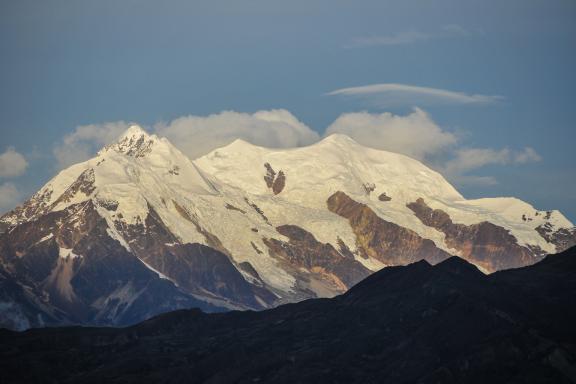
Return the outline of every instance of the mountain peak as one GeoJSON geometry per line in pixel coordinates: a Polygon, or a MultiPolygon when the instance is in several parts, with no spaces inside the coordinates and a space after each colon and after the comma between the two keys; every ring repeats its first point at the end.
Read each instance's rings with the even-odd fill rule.
{"type": "Polygon", "coordinates": [[[129,126],[129,127],[119,138],[119,142],[126,138],[136,137],[140,137],[143,136],[148,137],[150,136],[142,127],[137,124],[133,124],[129,126]]]}
{"type": "Polygon", "coordinates": [[[158,139],[156,135],[150,135],[140,126],[136,124],[133,124],[120,136],[116,142],[108,146],[103,149],[104,152],[112,149],[118,152],[134,157],[142,157],[151,151],[153,145],[158,139]]]}
{"type": "Polygon", "coordinates": [[[243,147],[251,147],[255,146],[255,145],[241,138],[237,138],[228,145],[228,146],[243,147]]]}
{"type": "Polygon", "coordinates": [[[319,142],[321,144],[328,144],[349,145],[354,145],[358,146],[361,145],[349,136],[345,134],[338,133],[334,133],[326,137],[319,142]]]}
{"type": "Polygon", "coordinates": [[[206,156],[208,156],[214,153],[225,152],[232,152],[237,153],[241,152],[246,153],[250,153],[256,151],[260,151],[268,149],[268,148],[254,144],[244,139],[240,138],[237,138],[227,144],[213,150],[206,156]]]}

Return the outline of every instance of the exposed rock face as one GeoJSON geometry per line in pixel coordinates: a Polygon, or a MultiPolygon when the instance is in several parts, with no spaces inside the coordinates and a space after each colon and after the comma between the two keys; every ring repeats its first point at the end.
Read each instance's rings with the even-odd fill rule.
{"type": "MultiPolygon", "coordinates": [[[[149,207],[149,213],[144,222],[130,226],[123,226],[121,221],[116,222],[118,230],[123,233],[131,248],[138,257],[156,270],[167,276],[181,288],[190,293],[200,295],[209,294],[213,300],[226,300],[238,308],[262,309],[273,304],[276,298],[271,292],[264,288],[252,286],[245,280],[226,254],[227,252],[217,237],[201,228],[197,223],[200,233],[204,234],[210,246],[199,244],[180,244],[179,239],[172,234],[152,207],[149,207]]],[[[184,209],[175,203],[178,208],[187,220],[196,221],[184,209]]]]}
{"type": "Polygon", "coordinates": [[[117,210],[119,203],[118,201],[111,199],[106,199],[96,198],[95,201],[96,205],[97,205],[109,211],[113,212],[117,210]]]}
{"type": "Polygon", "coordinates": [[[262,281],[258,273],[254,268],[249,262],[242,262],[237,265],[241,268],[240,269],[247,273],[251,276],[258,281],[262,281]]]}
{"type": "Polygon", "coordinates": [[[53,205],[56,206],[61,203],[67,203],[71,201],[74,196],[80,192],[84,194],[85,196],[89,196],[95,189],[94,183],[95,181],[95,177],[94,170],[90,168],[80,174],[76,181],[59,197],[53,205]]]}
{"type": "Polygon", "coordinates": [[[378,196],[378,198],[379,200],[385,202],[393,200],[390,198],[392,197],[386,196],[388,195],[384,192],[382,193],[378,196]]]}
{"type": "Polygon", "coordinates": [[[255,213],[256,211],[264,221],[266,224],[270,225],[270,223],[267,217],[264,213],[257,205],[246,198],[244,199],[247,204],[254,209],[255,213]]]}
{"type": "Polygon", "coordinates": [[[246,211],[242,209],[236,207],[228,203],[226,203],[225,207],[230,210],[237,211],[243,214],[246,214],[246,211]]]}
{"type": "Polygon", "coordinates": [[[550,243],[554,244],[559,251],[562,251],[576,245],[576,228],[569,229],[563,228],[556,230],[554,230],[550,224],[551,223],[547,223],[536,227],[536,230],[544,239],[550,243]]]}
{"type": "Polygon", "coordinates": [[[1,226],[8,226],[13,225],[18,221],[24,221],[30,218],[37,217],[51,211],[60,204],[66,203],[70,203],[74,197],[80,193],[86,197],[91,195],[94,191],[95,174],[93,168],[88,168],[82,172],[72,184],[55,200],[51,201],[53,193],[51,189],[47,189],[36,193],[27,201],[22,205],[16,208],[2,217],[2,219],[10,218],[15,221],[12,223],[4,222],[0,224],[0,233],[2,233],[1,226]]]}
{"type": "Polygon", "coordinates": [[[376,187],[374,183],[364,183],[363,186],[364,192],[365,190],[366,195],[370,195],[375,189],[376,187]]]}
{"type": "MultiPolygon", "coordinates": [[[[52,195],[52,191],[48,189],[43,191],[39,191],[23,204],[17,207],[13,210],[2,217],[4,219],[9,218],[16,222],[17,219],[23,220],[40,215],[48,210],[51,204],[50,202],[52,195]]],[[[3,221],[0,225],[0,233],[4,232],[5,229],[14,224],[9,221],[3,221]]]]}
{"type": "Polygon", "coordinates": [[[433,241],[420,237],[416,232],[393,223],[385,221],[378,216],[366,205],[355,201],[343,192],[339,191],[330,196],[327,201],[327,206],[330,211],[348,219],[355,234],[358,248],[363,252],[387,265],[399,265],[406,264],[423,259],[436,263],[450,257],[448,253],[436,247],[433,241]]]}
{"type": "Polygon", "coordinates": [[[283,171],[281,170],[280,170],[272,186],[272,190],[275,195],[278,195],[284,189],[286,181],[286,177],[283,171]]]}
{"type": "Polygon", "coordinates": [[[193,306],[200,306],[207,310],[218,310],[216,306],[200,301],[182,291],[171,282],[162,278],[143,264],[140,260],[107,232],[104,220],[97,212],[97,207],[90,202],[72,205],[62,211],[52,212],[40,217],[37,221],[27,222],[0,236],[0,301],[11,303],[7,308],[0,307],[0,326],[15,327],[14,317],[21,313],[19,323],[16,328],[76,323],[100,325],[125,325],[134,323],[164,311],[193,306]]]}
{"type": "Polygon", "coordinates": [[[272,188],[276,174],[276,173],[269,163],[265,163],[264,166],[266,169],[266,174],[264,177],[264,179],[268,188],[272,188]]]}
{"type": "Polygon", "coordinates": [[[269,163],[265,163],[264,166],[266,169],[266,173],[264,177],[267,187],[272,190],[275,195],[279,194],[285,188],[286,178],[285,174],[281,169],[277,174],[276,172],[269,163]]]}
{"type": "Polygon", "coordinates": [[[251,245],[252,247],[256,252],[256,253],[260,255],[263,254],[263,253],[254,242],[251,241],[251,245]]]}
{"type": "Polygon", "coordinates": [[[370,274],[370,271],[357,261],[355,260],[353,255],[348,254],[344,255],[340,253],[330,244],[325,244],[318,242],[312,234],[297,226],[293,225],[284,225],[276,228],[279,233],[289,238],[289,242],[285,242],[275,239],[265,239],[265,243],[274,255],[286,261],[294,267],[307,269],[319,274],[322,279],[330,279],[334,282],[336,289],[342,292],[370,274]]]}
{"type": "Polygon", "coordinates": [[[154,139],[147,135],[140,134],[136,129],[134,134],[125,134],[124,138],[118,142],[110,146],[120,153],[124,153],[128,156],[139,158],[137,157],[143,157],[147,154],[151,152],[154,144],[154,139]]]}
{"type": "Polygon", "coordinates": [[[531,264],[539,260],[542,255],[535,255],[533,250],[518,245],[516,238],[510,234],[508,230],[488,222],[482,222],[474,225],[454,224],[446,212],[439,210],[434,210],[427,206],[423,199],[419,199],[415,202],[407,205],[424,224],[442,231],[446,236],[446,243],[451,247],[461,252],[461,256],[479,266],[486,271],[491,272],[502,269],[515,268],[531,264]]]}

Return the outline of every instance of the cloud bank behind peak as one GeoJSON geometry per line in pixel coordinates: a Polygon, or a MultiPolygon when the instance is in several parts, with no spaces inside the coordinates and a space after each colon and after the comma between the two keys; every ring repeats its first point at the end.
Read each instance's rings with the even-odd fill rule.
{"type": "MultiPolygon", "coordinates": [[[[481,184],[488,185],[497,183],[494,177],[473,175],[475,170],[492,165],[509,166],[538,161],[542,158],[534,149],[527,147],[522,150],[466,147],[462,143],[460,137],[453,132],[440,126],[423,109],[415,108],[409,114],[401,115],[388,112],[380,113],[358,112],[342,114],[320,134],[305,124],[288,111],[283,109],[264,110],[253,113],[226,111],[206,116],[183,116],[170,121],[155,124],[152,130],[160,136],[166,137],[185,154],[192,159],[200,157],[219,147],[225,146],[237,139],[241,139],[256,145],[273,148],[288,148],[305,146],[315,143],[323,137],[337,133],[347,135],[362,145],[374,148],[403,154],[419,160],[440,171],[450,180],[459,184],[481,184]]],[[[121,121],[80,126],[56,144],[53,151],[61,168],[91,157],[103,146],[112,142],[128,128],[128,123],[121,121]]]]}
{"type": "Polygon", "coordinates": [[[319,140],[319,134],[300,121],[288,111],[283,109],[257,111],[253,114],[231,111],[225,111],[207,116],[186,116],[175,119],[168,123],[160,123],[155,126],[155,131],[161,136],[165,136],[189,157],[193,159],[201,156],[216,148],[224,146],[237,139],[242,139],[256,145],[275,148],[282,148],[297,147],[309,145],[319,140]]]}

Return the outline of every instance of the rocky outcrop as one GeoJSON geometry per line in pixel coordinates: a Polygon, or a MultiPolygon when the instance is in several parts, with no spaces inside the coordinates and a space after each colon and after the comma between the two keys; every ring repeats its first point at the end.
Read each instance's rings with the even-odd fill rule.
{"type": "Polygon", "coordinates": [[[272,186],[272,190],[275,195],[278,195],[284,189],[286,182],[286,177],[283,171],[281,170],[280,170],[272,186]]]}
{"type": "Polygon", "coordinates": [[[76,179],[55,201],[51,202],[53,191],[50,187],[39,191],[23,204],[20,206],[0,217],[0,233],[11,227],[15,226],[21,222],[37,217],[47,213],[61,203],[69,203],[79,192],[86,197],[91,195],[95,190],[95,174],[94,169],[88,168],[81,173],[76,179]]]}
{"type": "Polygon", "coordinates": [[[111,199],[107,199],[97,198],[94,200],[95,204],[109,211],[114,212],[118,209],[119,203],[118,201],[111,199]]]}
{"type": "Polygon", "coordinates": [[[364,183],[363,186],[364,192],[365,190],[366,195],[369,195],[375,190],[376,186],[374,183],[364,183]]]}
{"type": "Polygon", "coordinates": [[[266,184],[269,189],[272,188],[276,174],[276,173],[269,163],[265,163],[264,166],[266,170],[266,173],[264,177],[264,180],[266,184]]]}
{"type": "Polygon", "coordinates": [[[266,224],[271,225],[268,218],[267,217],[264,213],[255,203],[251,202],[248,198],[244,198],[245,202],[252,208],[253,208],[255,212],[259,214],[266,224]]]}
{"type": "Polygon", "coordinates": [[[266,173],[264,179],[268,188],[272,190],[275,195],[279,194],[284,189],[286,182],[286,178],[285,174],[281,169],[277,174],[276,172],[269,163],[265,163],[264,166],[266,169],[266,173]]]}
{"type": "Polygon", "coordinates": [[[342,292],[370,274],[370,271],[357,261],[351,253],[341,254],[330,244],[319,243],[314,236],[309,232],[295,225],[284,225],[276,228],[279,233],[287,237],[290,241],[286,242],[276,239],[264,239],[264,242],[274,256],[278,257],[295,267],[308,270],[324,279],[330,279],[334,284],[336,289],[342,292]]]}
{"type": "Polygon", "coordinates": [[[356,244],[360,252],[376,259],[387,265],[402,265],[424,259],[432,263],[436,263],[450,257],[448,253],[437,247],[432,240],[421,238],[416,232],[380,218],[374,211],[364,204],[355,201],[343,192],[339,191],[330,196],[327,201],[327,206],[330,211],[347,219],[356,237],[356,244]]]}
{"type": "Polygon", "coordinates": [[[252,240],[250,243],[252,247],[256,252],[256,253],[260,255],[264,253],[257,247],[257,246],[252,240]]]}
{"type": "Polygon", "coordinates": [[[378,196],[378,198],[379,200],[385,202],[393,200],[390,198],[392,197],[386,196],[388,195],[384,192],[382,193],[378,196]]]}
{"type": "Polygon", "coordinates": [[[515,237],[510,234],[508,230],[486,221],[471,225],[459,224],[454,223],[446,212],[438,209],[431,209],[421,197],[415,202],[406,204],[424,224],[437,229],[445,234],[445,241],[448,246],[459,251],[462,257],[479,266],[485,271],[490,272],[502,269],[516,268],[532,264],[540,259],[543,255],[537,254],[533,250],[520,246],[515,237]]]}
{"type": "Polygon", "coordinates": [[[246,214],[246,211],[242,209],[236,207],[228,203],[226,203],[225,206],[226,209],[234,211],[237,211],[243,214],[246,214]]]}
{"type": "Polygon", "coordinates": [[[129,156],[137,158],[146,156],[146,154],[150,153],[154,144],[154,139],[147,135],[136,133],[132,135],[127,135],[123,137],[120,141],[110,146],[117,151],[125,154],[129,156]]]}
{"type": "Polygon", "coordinates": [[[80,192],[84,194],[85,196],[89,196],[95,189],[94,183],[95,181],[95,174],[93,169],[89,168],[80,174],[76,181],[70,185],[67,189],[53,204],[53,206],[57,206],[60,203],[67,203],[71,201],[74,196],[80,192]]]}
{"type": "Polygon", "coordinates": [[[553,228],[554,227],[548,222],[544,224],[539,226],[535,230],[548,242],[555,245],[557,250],[560,252],[565,250],[575,245],[576,245],[576,228],[567,229],[563,228],[557,230],[553,228]]]}
{"type": "Polygon", "coordinates": [[[238,265],[241,270],[248,274],[257,281],[262,282],[262,280],[258,273],[254,268],[249,262],[242,262],[238,264],[238,265]]]}

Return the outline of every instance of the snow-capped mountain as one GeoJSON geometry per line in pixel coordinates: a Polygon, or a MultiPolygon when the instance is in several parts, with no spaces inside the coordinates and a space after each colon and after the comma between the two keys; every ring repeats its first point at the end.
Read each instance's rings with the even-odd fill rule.
{"type": "Polygon", "coordinates": [[[101,150],[96,157],[62,171],[20,207],[0,218],[0,325],[18,329],[34,326],[71,323],[114,325],[130,324],[164,311],[195,306],[211,312],[227,309],[260,309],[312,297],[327,297],[341,293],[382,266],[404,264],[422,259],[435,263],[456,254],[476,264],[486,272],[532,264],[545,254],[558,252],[576,243],[575,227],[558,211],[540,211],[515,198],[465,199],[439,174],[419,162],[402,155],[367,148],[342,135],[333,135],[314,145],[290,150],[267,149],[239,140],[192,162],[169,142],[133,126],[115,142],[101,150]]]}

